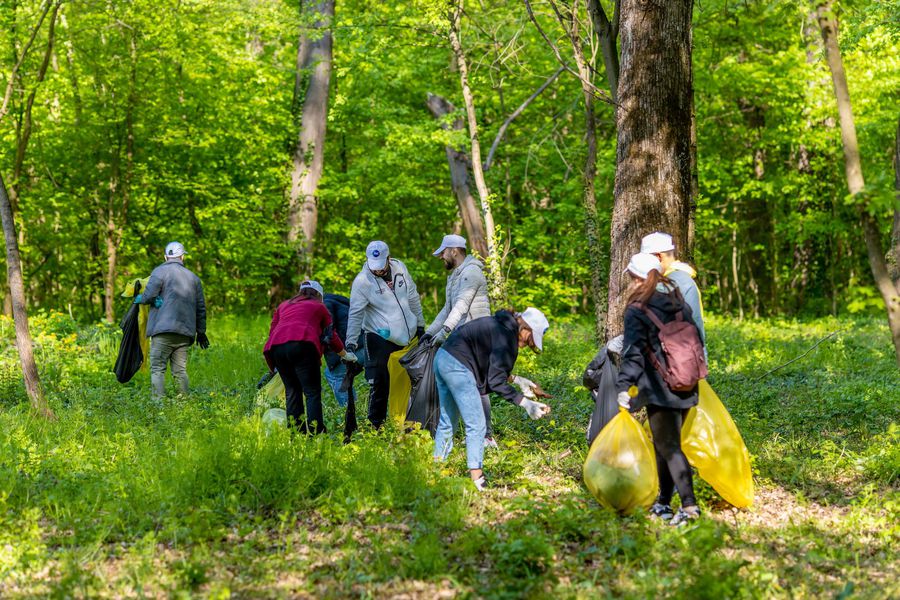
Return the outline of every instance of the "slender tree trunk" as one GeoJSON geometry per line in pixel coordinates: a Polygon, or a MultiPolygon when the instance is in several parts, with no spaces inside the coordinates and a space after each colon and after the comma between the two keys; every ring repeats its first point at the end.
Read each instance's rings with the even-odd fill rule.
{"type": "MultiPolygon", "coordinates": [[[[446,146],[446,152],[450,169],[452,189],[457,199],[460,215],[468,237],[469,246],[483,257],[489,256],[484,227],[474,198],[470,190],[468,173],[469,163],[468,157],[464,151],[446,146]]],[[[426,103],[430,111],[436,119],[443,120],[446,115],[454,113],[456,109],[451,103],[442,97],[432,94],[428,94],[426,103]]],[[[460,130],[464,127],[462,119],[455,119],[451,125],[445,122],[441,126],[446,129],[460,130]]]]}
{"type": "Polygon", "coordinates": [[[622,273],[631,255],[639,251],[642,236],[657,230],[671,233],[678,248],[683,249],[687,246],[691,183],[690,143],[692,82],[691,51],[691,30],[692,0],[623,0],[621,10],[622,55],[616,114],[617,134],[617,163],[614,205],[611,228],[611,252],[608,295],[607,337],[622,332],[628,277],[622,273]]]}
{"type": "Polygon", "coordinates": [[[899,293],[900,291],[900,121],[898,121],[898,127],[895,139],[895,144],[893,164],[895,175],[895,188],[896,192],[891,240],[891,254],[893,265],[893,269],[892,278],[899,293]]]}
{"type": "Polygon", "coordinates": [[[610,97],[615,104],[618,100],[618,86],[620,75],[620,61],[617,43],[619,28],[620,10],[621,0],[615,0],[615,5],[613,17],[610,21],[599,0],[587,0],[587,7],[600,47],[610,92],[610,97]]]}
{"type": "Polygon", "coordinates": [[[26,390],[33,409],[46,418],[54,419],[55,415],[50,408],[43,393],[33,352],[32,340],[30,334],[25,296],[25,291],[14,218],[5,182],[0,174],[0,212],[6,247],[7,273],[16,333],[16,344],[23,373],[26,390]]]}
{"type": "Polygon", "coordinates": [[[300,127],[298,141],[293,152],[288,217],[288,242],[295,246],[303,268],[308,271],[313,251],[318,218],[317,189],[324,167],[324,150],[332,57],[332,37],[331,26],[334,15],[334,0],[319,0],[303,3],[303,11],[311,23],[311,31],[302,33],[299,44],[294,96],[295,114],[300,113],[300,127]]]}
{"type": "MultiPolygon", "coordinates": [[[[855,197],[863,191],[865,185],[862,171],[859,148],[857,139],[848,86],[838,43],[838,24],[831,1],[819,5],[817,9],[818,22],[823,38],[828,66],[831,73],[838,109],[845,162],[845,173],[850,194],[855,197]]],[[[858,204],[863,228],[870,268],[885,305],[898,363],[900,367],[900,292],[891,280],[881,242],[881,234],[877,224],[864,204],[858,204]]]]}
{"type": "Polygon", "coordinates": [[[489,292],[492,302],[501,303],[505,301],[506,294],[501,262],[496,241],[496,230],[490,202],[490,196],[484,176],[473,95],[468,82],[468,65],[460,40],[460,17],[462,10],[462,0],[459,0],[449,15],[450,24],[449,33],[451,46],[457,61],[460,77],[460,82],[466,110],[471,149],[473,175],[479,196],[486,233],[489,292]]]}

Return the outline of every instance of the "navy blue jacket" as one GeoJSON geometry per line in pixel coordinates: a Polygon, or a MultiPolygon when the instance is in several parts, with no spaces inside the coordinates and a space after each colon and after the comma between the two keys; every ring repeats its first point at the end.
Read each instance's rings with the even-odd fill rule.
{"type": "MultiPolygon", "coordinates": [[[[334,329],[337,333],[341,340],[348,344],[346,337],[349,313],[349,298],[343,295],[326,293],[323,298],[323,302],[331,315],[334,329]]],[[[324,355],[327,367],[332,371],[340,365],[340,357],[337,353],[327,350],[324,355]]],[[[363,347],[363,333],[355,342],[358,348],[363,347]]]]}

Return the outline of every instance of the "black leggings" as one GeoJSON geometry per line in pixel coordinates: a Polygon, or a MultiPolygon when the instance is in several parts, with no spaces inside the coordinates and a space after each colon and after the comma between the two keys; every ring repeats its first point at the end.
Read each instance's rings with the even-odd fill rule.
{"type": "Polygon", "coordinates": [[[271,347],[271,355],[284,384],[286,399],[286,414],[289,427],[296,427],[301,433],[324,433],[326,429],[323,417],[321,394],[320,356],[317,347],[311,342],[288,342],[271,347]],[[304,394],[307,405],[304,412],[304,394]]]}
{"type": "Polygon", "coordinates": [[[696,506],[696,501],[693,490],[691,467],[681,448],[681,431],[688,409],[674,409],[648,405],[647,409],[656,457],[660,489],[658,503],[669,504],[676,488],[681,499],[682,506],[696,506]]]}

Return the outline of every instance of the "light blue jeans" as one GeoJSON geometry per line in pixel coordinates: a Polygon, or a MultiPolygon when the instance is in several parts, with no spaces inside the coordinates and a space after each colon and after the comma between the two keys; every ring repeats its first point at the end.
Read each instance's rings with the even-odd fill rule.
{"type": "Polygon", "coordinates": [[[443,349],[439,349],[434,358],[434,369],[440,404],[440,418],[435,437],[434,458],[441,460],[446,459],[453,447],[453,438],[458,420],[462,418],[466,435],[466,448],[468,469],[481,469],[483,464],[484,444],[486,425],[481,395],[477,386],[474,374],[449,353],[443,349]]]}
{"type": "Polygon", "coordinates": [[[331,389],[339,407],[346,407],[348,403],[348,396],[349,392],[341,392],[340,388],[346,373],[346,365],[341,363],[333,370],[329,369],[326,364],[324,371],[325,378],[331,389]]]}

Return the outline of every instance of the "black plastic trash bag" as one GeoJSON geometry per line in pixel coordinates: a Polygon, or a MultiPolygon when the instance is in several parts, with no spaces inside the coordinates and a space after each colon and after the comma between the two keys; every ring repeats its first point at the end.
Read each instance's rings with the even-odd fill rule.
{"type": "Polygon", "coordinates": [[[350,443],[353,434],[358,428],[355,399],[355,391],[353,387],[353,381],[355,377],[363,371],[363,367],[357,362],[355,363],[345,363],[347,367],[345,375],[339,390],[343,392],[348,392],[348,401],[345,414],[344,433],[344,444],[350,443]]]}
{"type": "Polygon", "coordinates": [[[400,362],[409,375],[411,383],[411,391],[405,421],[409,423],[418,423],[434,437],[440,416],[440,407],[435,376],[433,370],[433,363],[438,347],[427,343],[418,345],[406,353],[400,362]]]}
{"type": "Polygon", "coordinates": [[[140,368],[144,360],[144,356],[141,346],[139,319],[140,305],[132,304],[120,323],[123,335],[114,369],[117,379],[121,383],[128,383],[140,368]]]}
{"type": "Polygon", "coordinates": [[[605,345],[597,354],[587,367],[583,375],[583,385],[588,388],[595,402],[595,406],[587,429],[587,442],[590,446],[599,433],[618,413],[616,382],[618,371],[605,345]]]}

